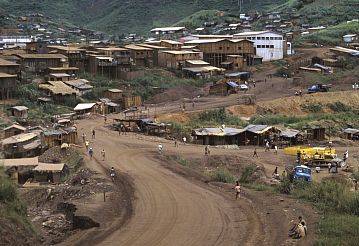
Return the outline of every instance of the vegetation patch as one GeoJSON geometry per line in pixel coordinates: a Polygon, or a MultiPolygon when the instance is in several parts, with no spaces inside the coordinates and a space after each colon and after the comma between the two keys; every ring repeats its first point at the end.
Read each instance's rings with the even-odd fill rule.
{"type": "Polygon", "coordinates": [[[229,183],[234,183],[236,180],[235,176],[231,174],[231,172],[227,169],[223,167],[220,167],[209,173],[209,175],[212,181],[216,182],[229,183]]]}

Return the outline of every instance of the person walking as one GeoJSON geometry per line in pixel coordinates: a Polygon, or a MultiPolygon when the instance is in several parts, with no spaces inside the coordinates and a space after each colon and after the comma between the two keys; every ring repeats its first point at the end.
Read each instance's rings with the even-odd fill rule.
{"type": "Polygon", "coordinates": [[[182,138],[184,145],[186,145],[187,138],[185,136],[182,138]]]}
{"type": "Polygon", "coordinates": [[[174,141],[174,145],[177,149],[178,146],[178,143],[176,138],[174,141]]]}
{"type": "Polygon", "coordinates": [[[95,130],[93,128],[92,133],[92,139],[95,139],[95,130]]]}
{"type": "Polygon", "coordinates": [[[89,141],[85,141],[86,152],[87,150],[88,152],[89,146],[89,141]]]}
{"type": "Polygon", "coordinates": [[[236,180],[236,184],[234,188],[235,189],[236,197],[236,201],[239,197],[240,198],[241,187],[238,180],[237,182],[236,180]]]}
{"type": "Polygon", "coordinates": [[[255,147],[253,154],[252,158],[253,157],[259,158],[257,157],[259,157],[257,153],[257,149],[255,147]]]}
{"type": "Polygon", "coordinates": [[[82,135],[82,139],[85,144],[86,138],[86,134],[84,132],[82,135]]]}
{"type": "Polygon", "coordinates": [[[105,160],[105,156],[106,154],[104,148],[101,152],[102,160],[104,161],[105,160]]]}
{"type": "Polygon", "coordinates": [[[274,147],[274,152],[277,156],[278,152],[278,146],[276,144],[274,147]]]}
{"type": "Polygon", "coordinates": [[[269,152],[270,150],[270,146],[269,141],[266,141],[265,146],[265,152],[269,152]]]}
{"type": "Polygon", "coordinates": [[[206,145],[205,148],[205,156],[211,155],[210,154],[210,149],[208,145],[206,145]]]}
{"type": "Polygon", "coordinates": [[[90,146],[89,151],[90,159],[92,159],[93,155],[93,148],[91,147],[90,146]]]}

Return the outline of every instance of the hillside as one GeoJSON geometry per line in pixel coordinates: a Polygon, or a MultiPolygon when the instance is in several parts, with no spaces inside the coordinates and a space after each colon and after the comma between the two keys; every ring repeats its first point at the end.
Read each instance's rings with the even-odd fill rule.
{"type": "MultiPolygon", "coordinates": [[[[10,14],[23,15],[26,13],[31,13],[38,12],[62,21],[68,21],[81,26],[86,26],[95,29],[111,33],[127,33],[131,32],[146,33],[150,28],[166,25],[171,25],[203,9],[227,11],[239,15],[239,8],[237,0],[200,0],[196,1],[188,0],[174,0],[170,1],[166,0],[79,0],[75,1],[65,0],[59,0],[55,1],[51,0],[19,0],[15,1],[5,0],[0,0],[0,7],[10,14]]],[[[252,10],[260,10],[273,8],[279,4],[283,4],[286,0],[253,0],[244,2],[243,11],[252,10]]]]}
{"type": "Polygon", "coordinates": [[[289,0],[284,4],[280,5],[273,10],[280,10],[282,11],[296,9],[296,13],[302,16],[301,20],[302,24],[308,23],[314,25],[322,25],[326,26],[330,25],[334,25],[344,21],[350,20],[359,17],[359,0],[289,0]]]}

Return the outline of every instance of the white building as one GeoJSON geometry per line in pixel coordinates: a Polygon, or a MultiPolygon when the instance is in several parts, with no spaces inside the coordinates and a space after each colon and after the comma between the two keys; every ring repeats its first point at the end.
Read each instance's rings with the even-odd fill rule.
{"type": "Polygon", "coordinates": [[[257,55],[263,58],[263,61],[270,61],[283,59],[285,53],[287,49],[288,45],[286,41],[283,37],[283,35],[267,30],[269,31],[255,31],[239,33],[233,35],[234,39],[247,39],[253,42],[256,49],[256,55],[257,55]]]}
{"type": "Polygon", "coordinates": [[[343,41],[346,43],[351,43],[355,41],[356,39],[357,41],[357,34],[348,34],[343,36],[343,41]]]}

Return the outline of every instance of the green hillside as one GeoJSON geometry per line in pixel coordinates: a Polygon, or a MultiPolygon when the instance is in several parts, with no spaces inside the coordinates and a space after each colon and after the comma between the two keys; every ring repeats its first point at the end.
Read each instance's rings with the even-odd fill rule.
{"type": "MultiPolygon", "coordinates": [[[[219,10],[239,14],[238,0],[133,0],[78,0],[74,1],[70,0],[18,0],[14,1],[8,0],[0,0],[0,7],[6,11],[18,15],[28,13],[39,12],[57,19],[71,22],[75,24],[111,33],[127,33],[131,32],[146,33],[150,28],[166,25],[171,25],[195,13],[204,9],[211,10],[219,10]]],[[[283,4],[287,0],[252,0],[250,1],[244,1],[243,11],[250,10],[260,10],[272,8],[279,4],[283,4]]]]}
{"type": "Polygon", "coordinates": [[[289,0],[285,3],[273,9],[278,10],[287,10],[296,9],[297,11],[296,13],[302,15],[302,23],[305,24],[306,23],[314,25],[325,25],[325,26],[338,24],[342,22],[356,18],[359,18],[359,0],[289,0]]]}

